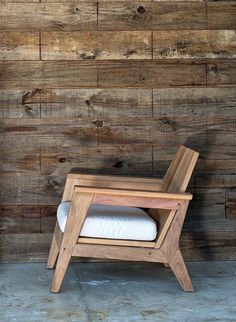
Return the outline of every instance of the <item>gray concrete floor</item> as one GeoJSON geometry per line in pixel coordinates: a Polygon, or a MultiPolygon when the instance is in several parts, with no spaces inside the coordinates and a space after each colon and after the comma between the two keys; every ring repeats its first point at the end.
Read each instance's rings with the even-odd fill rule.
{"type": "Polygon", "coordinates": [[[60,294],[52,294],[49,290],[53,274],[53,270],[46,270],[45,265],[41,263],[27,264],[0,264],[0,322],[9,322],[68,321],[89,322],[106,321],[110,322],[155,321],[176,321],[180,322],[189,321],[236,321],[236,262],[208,262],[188,263],[188,267],[196,292],[192,293],[186,293],[182,291],[171,271],[159,264],[147,263],[116,263],[72,263],[69,267],[60,294]]]}

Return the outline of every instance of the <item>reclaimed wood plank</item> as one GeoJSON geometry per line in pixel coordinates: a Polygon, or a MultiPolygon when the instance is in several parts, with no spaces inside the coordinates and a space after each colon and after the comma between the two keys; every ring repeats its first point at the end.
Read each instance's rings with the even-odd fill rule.
{"type": "Polygon", "coordinates": [[[6,146],[19,149],[33,148],[38,149],[44,146],[85,146],[91,145],[96,147],[97,143],[97,120],[89,118],[65,119],[63,123],[61,119],[29,119],[26,125],[25,119],[2,119],[1,126],[0,146],[6,146]]]}
{"type": "Polygon", "coordinates": [[[75,1],[75,2],[56,4],[58,3],[28,3],[26,7],[21,3],[6,3],[0,4],[0,30],[28,30],[32,31],[47,30],[64,30],[62,31],[70,30],[92,30],[97,28],[97,4],[93,1],[88,2],[80,1],[75,1]]]}
{"type": "Polygon", "coordinates": [[[0,218],[0,234],[13,234],[21,233],[19,234],[42,233],[51,233],[55,225],[56,219],[56,210],[57,206],[52,206],[48,205],[44,206],[34,205],[28,206],[14,205],[9,206],[0,206],[1,217],[0,218]]]}
{"type": "Polygon", "coordinates": [[[225,175],[217,175],[211,176],[202,174],[200,175],[196,175],[196,186],[199,188],[216,188],[214,187],[225,189],[233,189],[235,186],[236,174],[234,173],[235,174],[225,175]]]}
{"type": "Polygon", "coordinates": [[[37,91],[33,90],[28,92],[28,96],[25,100],[25,105],[41,103],[41,117],[44,118],[79,117],[84,116],[94,118],[98,117],[121,116],[123,117],[135,115],[152,116],[152,89],[129,89],[121,88],[119,89],[45,89],[37,91]]]}
{"type": "Polygon", "coordinates": [[[206,6],[207,4],[207,29],[212,29],[216,30],[223,29],[236,29],[236,18],[235,20],[236,12],[236,2],[234,1],[220,1],[215,2],[207,1],[206,6]]]}
{"type": "Polygon", "coordinates": [[[220,116],[225,117],[230,115],[235,117],[236,113],[236,87],[216,88],[212,87],[207,88],[191,87],[193,88],[181,88],[153,89],[153,114],[157,116],[161,116],[165,117],[170,116],[195,116],[220,116]]]}
{"type": "MultiPolygon", "coordinates": [[[[38,118],[40,117],[40,101],[36,102],[32,102],[27,101],[28,96],[29,98],[30,92],[26,90],[0,90],[0,117],[1,119],[6,118],[38,118]]],[[[37,90],[32,90],[31,94],[37,92],[37,90]]]]}
{"type": "Polygon", "coordinates": [[[196,231],[192,231],[187,233],[183,232],[180,239],[180,247],[184,257],[187,260],[236,260],[236,237],[235,232],[226,232],[222,231],[210,232],[203,231],[198,232],[196,231]]]}
{"type": "Polygon", "coordinates": [[[65,176],[44,176],[35,174],[33,175],[29,173],[6,173],[1,174],[0,191],[0,202],[1,206],[13,205],[54,205],[59,203],[61,198],[65,182],[65,176]]]}
{"type": "Polygon", "coordinates": [[[224,61],[210,62],[207,66],[207,82],[208,86],[231,86],[229,85],[235,86],[236,84],[236,60],[228,60],[224,61]]]}
{"type": "Polygon", "coordinates": [[[183,59],[188,58],[198,59],[207,58],[223,58],[227,59],[232,58],[236,58],[236,34],[235,30],[190,30],[182,31],[176,30],[178,31],[153,31],[153,57],[158,59],[165,58],[183,59]]]}
{"type": "Polygon", "coordinates": [[[102,32],[95,31],[91,32],[42,32],[42,60],[80,60],[123,59],[152,59],[151,31],[142,31],[102,32]]]}
{"type": "Polygon", "coordinates": [[[158,61],[122,61],[110,62],[101,62],[98,66],[98,85],[102,87],[135,87],[148,88],[188,86],[201,85],[206,85],[206,68],[205,64],[196,64],[186,63],[186,64],[175,62],[177,63],[171,63],[167,62],[163,64],[158,61]]]}
{"type": "Polygon", "coordinates": [[[0,60],[36,60],[40,58],[39,37],[39,33],[25,32],[12,31],[8,32],[0,32],[0,60]]]}
{"type": "Polygon", "coordinates": [[[72,169],[78,168],[80,172],[82,169],[93,172],[97,170],[98,173],[127,174],[139,174],[152,175],[152,149],[150,146],[132,145],[130,146],[118,146],[96,147],[82,147],[77,149],[73,148],[64,148],[58,147],[53,149],[46,147],[42,149],[41,156],[41,173],[48,175],[66,175],[72,169]]]}
{"type": "Polygon", "coordinates": [[[24,150],[20,149],[17,149],[9,147],[7,148],[3,147],[1,148],[0,161],[0,173],[39,173],[40,171],[40,152],[33,148],[32,150],[25,148],[24,150]]]}
{"type": "Polygon", "coordinates": [[[15,61],[13,62],[0,62],[0,89],[23,89],[27,88],[30,89],[50,87],[58,88],[73,87],[95,87],[97,84],[97,70],[96,65],[89,62],[77,61],[79,62],[67,61],[54,62],[52,61],[15,61]]]}
{"type": "Polygon", "coordinates": [[[0,242],[2,246],[0,249],[0,258],[1,262],[15,261],[24,262],[26,261],[30,262],[45,261],[48,255],[50,243],[51,242],[52,234],[47,233],[43,234],[39,233],[30,233],[32,234],[27,233],[23,234],[17,233],[15,234],[0,234],[0,242]]]}
{"type": "MultiPolygon", "coordinates": [[[[235,188],[231,189],[226,190],[226,197],[225,208],[226,206],[225,218],[232,221],[233,219],[236,223],[236,192],[235,188]]],[[[232,225],[232,222],[231,223],[232,225]]]]}
{"type": "Polygon", "coordinates": [[[144,1],[140,2],[137,1],[133,2],[98,2],[98,29],[103,30],[169,30],[173,29],[177,30],[182,29],[205,29],[206,25],[205,6],[203,2],[182,2],[184,1],[176,2],[172,1],[156,2],[146,2],[144,1]]]}

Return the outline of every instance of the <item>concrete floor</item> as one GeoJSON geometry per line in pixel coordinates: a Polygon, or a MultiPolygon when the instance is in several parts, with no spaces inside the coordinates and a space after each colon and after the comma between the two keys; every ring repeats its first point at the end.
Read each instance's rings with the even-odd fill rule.
{"type": "Polygon", "coordinates": [[[45,264],[40,263],[32,264],[0,264],[0,322],[36,322],[40,321],[89,322],[105,321],[109,322],[156,321],[176,321],[180,322],[203,321],[236,321],[236,262],[210,262],[188,263],[189,270],[196,292],[192,293],[185,293],[180,288],[169,268],[163,268],[161,264],[143,263],[111,263],[71,263],[64,281],[61,293],[55,294],[50,293],[49,289],[52,279],[53,271],[45,269],[45,264]]]}

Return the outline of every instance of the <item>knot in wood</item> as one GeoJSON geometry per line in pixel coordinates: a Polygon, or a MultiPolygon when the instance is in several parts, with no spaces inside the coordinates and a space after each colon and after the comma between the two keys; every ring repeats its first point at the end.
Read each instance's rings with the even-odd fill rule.
{"type": "Polygon", "coordinates": [[[139,14],[144,14],[145,12],[145,8],[142,6],[138,6],[137,11],[139,14]]]}
{"type": "Polygon", "coordinates": [[[57,160],[61,163],[63,163],[67,161],[66,158],[62,158],[64,157],[58,159],[60,160],[57,160]]]}
{"type": "Polygon", "coordinates": [[[103,121],[99,120],[95,120],[97,121],[91,122],[98,127],[102,127],[103,125],[103,121]]]}

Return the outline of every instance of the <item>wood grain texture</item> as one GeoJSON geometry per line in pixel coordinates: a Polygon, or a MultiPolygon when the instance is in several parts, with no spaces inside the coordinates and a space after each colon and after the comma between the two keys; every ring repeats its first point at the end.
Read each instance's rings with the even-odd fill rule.
{"type": "Polygon", "coordinates": [[[0,4],[0,30],[66,30],[91,30],[97,27],[97,7],[96,2],[74,1],[70,3],[61,3],[58,7],[57,3],[29,3],[26,5],[19,3],[6,3],[0,4]]]}
{"type": "Polygon", "coordinates": [[[231,60],[233,61],[228,60],[230,61],[221,61],[209,63],[207,67],[207,84],[210,86],[228,86],[232,85],[235,86],[236,82],[236,60],[231,60]]]}
{"type": "Polygon", "coordinates": [[[123,117],[135,115],[152,116],[152,89],[131,89],[121,88],[119,89],[46,89],[38,91],[32,91],[28,92],[28,96],[25,100],[26,105],[33,105],[41,102],[41,118],[48,118],[75,117],[80,117],[82,116],[95,118],[110,117],[116,117],[118,116],[123,117]]]}
{"type": "Polygon", "coordinates": [[[157,2],[138,2],[99,2],[98,9],[98,29],[103,30],[148,30],[193,29],[205,29],[206,24],[205,9],[204,3],[200,2],[175,2],[171,1],[157,2]]]}
{"type": "Polygon", "coordinates": [[[197,59],[208,58],[236,58],[236,32],[233,30],[190,30],[186,31],[157,31],[153,32],[153,54],[154,58],[181,58],[193,58],[197,59]]]}
{"type": "Polygon", "coordinates": [[[208,3],[207,1],[207,29],[214,29],[218,30],[223,29],[235,29],[236,27],[236,21],[235,17],[236,13],[236,2],[234,1],[225,1],[213,2],[209,1],[208,3]]]}
{"type": "Polygon", "coordinates": [[[34,91],[30,92],[26,90],[0,90],[0,115],[1,119],[6,118],[39,118],[40,116],[40,101],[31,103],[28,99],[29,96],[38,91],[32,90],[34,91]]]}
{"type": "Polygon", "coordinates": [[[234,188],[233,188],[226,191],[226,219],[231,220],[236,220],[236,192],[234,188]]]}
{"type": "Polygon", "coordinates": [[[158,61],[128,61],[122,62],[103,62],[98,65],[98,85],[102,87],[136,87],[147,88],[181,86],[206,85],[206,68],[205,64],[187,64],[180,63],[174,64],[166,62],[165,65],[158,61]]]}
{"type": "Polygon", "coordinates": [[[89,62],[71,62],[67,61],[53,62],[33,61],[35,62],[17,61],[12,62],[0,62],[0,88],[15,89],[22,89],[26,88],[30,89],[50,87],[54,88],[73,87],[95,87],[97,84],[97,71],[96,65],[89,62]]]}
{"type": "Polygon", "coordinates": [[[124,146],[92,147],[80,147],[77,149],[67,147],[65,148],[60,147],[48,148],[49,149],[44,148],[41,153],[41,173],[48,175],[65,175],[69,172],[71,168],[75,169],[77,168],[81,170],[92,169],[100,173],[129,174],[138,174],[136,173],[151,175],[152,153],[151,147],[143,145],[132,145],[130,146],[126,145],[124,146]]]}
{"type": "Polygon", "coordinates": [[[217,88],[213,87],[205,88],[191,87],[193,88],[179,88],[157,89],[153,89],[153,111],[154,115],[162,117],[166,117],[170,116],[174,117],[180,115],[188,117],[195,116],[201,116],[209,118],[215,116],[221,116],[224,118],[225,115],[235,115],[236,101],[236,87],[217,88]]]}
{"type": "Polygon", "coordinates": [[[39,33],[23,32],[17,32],[11,31],[13,32],[0,32],[0,60],[35,60],[39,59],[40,54],[39,45],[39,33]]]}
{"type": "Polygon", "coordinates": [[[42,32],[42,60],[79,60],[124,59],[148,59],[152,58],[151,32],[147,31],[139,32],[135,31],[131,32],[127,31],[119,32],[100,32],[95,31],[91,32],[42,32]]]}

